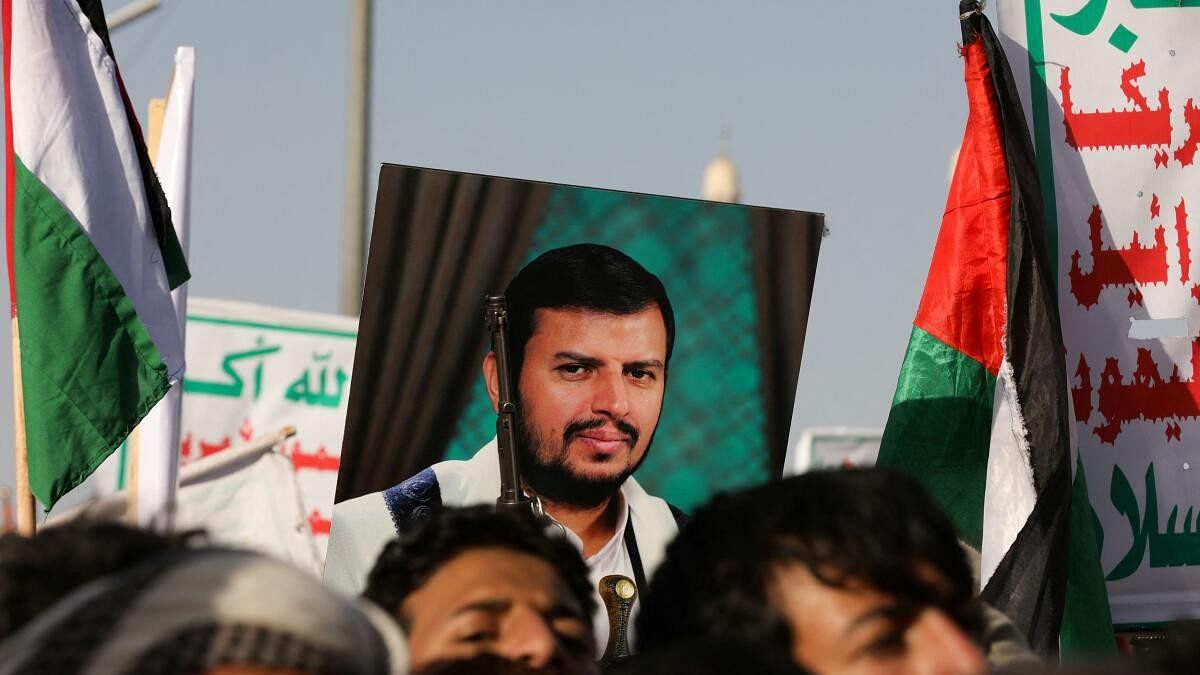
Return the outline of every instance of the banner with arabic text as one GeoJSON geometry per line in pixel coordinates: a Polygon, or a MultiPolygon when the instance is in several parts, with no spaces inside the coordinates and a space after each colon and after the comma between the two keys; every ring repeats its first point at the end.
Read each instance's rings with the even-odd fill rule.
{"type": "Polygon", "coordinates": [[[1003,0],[999,8],[1000,25],[1036,146],[1058,283],[1079,451],[1101,537],[1101,561],[1115,623],[1129,625],[1200,616],[1200,451],[1200,218],[1200,168],[1196,164],[1200,127],[1200,0],[1003,0]]]}
{"type": "Polygon", "coordinates": [[[330,515],[334,496],[357,333],[357,319],[220,300],[190,298],[187,319],[187,372],[185,376],[181,436],[181,466],[291,424],[298,432],[285,442],[283,454],[290,459],[322,561],[327,544],[330,515]]]}

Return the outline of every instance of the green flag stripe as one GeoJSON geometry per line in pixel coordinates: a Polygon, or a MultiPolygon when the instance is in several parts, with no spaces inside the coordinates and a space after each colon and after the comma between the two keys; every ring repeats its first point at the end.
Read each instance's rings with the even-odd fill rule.
{"type": "Polygon", "coordinates": [[[942,505],[967,543],[979,550],[982,543],[983,509],[994,392],[997,380],[981,364],[914,325],[902,366],[894,400],[882,440],[878,463],[906,471],[918,479],[942,505]]]}
{"type": "Polygon", "coordinates": [[[13,223],[13,251],[30,478],[33,494],[48,508],[86,477],[113,451],[168,389],[167,370],[161,355],[120,284],[83,229],[57,199],[23,164],[19,157],[14,157],[15,188],[13,223]]]}
{"type": "Polygon", "coordinates": [[[1077,460],[1071,496],[1071,534],[1069,546],[1069,567],[1063,621],[1060,636],[1060,647],[1064,659],[1080,659],[1114,653],[1115,644],[1110,609],[1102,570],[1097,563],[1101,547],[1098,537],[1097,518],[1090,503],[1082,460],[1077,460]]]}

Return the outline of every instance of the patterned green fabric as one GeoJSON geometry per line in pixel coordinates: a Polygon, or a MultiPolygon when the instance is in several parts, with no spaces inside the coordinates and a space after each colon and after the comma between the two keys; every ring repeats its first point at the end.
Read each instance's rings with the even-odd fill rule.
{"type": "MultiPolygon", "coordinates": [[[[768,459],[756,329],[757,315],[750,257],[748,215],[743,207],[557,185],[549,196],[545,217],[536,230],[527,261],[552,248],[583,242],[606,244],[624,251],[664,281],[676,315],[677,333],[662,417],[647,462],[638,470],[638,479],[647,490],[686,510],[704,501],[714,493],[766,480],[768,459]]],[[[447,459],[466,459],[495,434],[495,420],[480,375],[470,384],[473,392],[446,453],[447,459]]]]}

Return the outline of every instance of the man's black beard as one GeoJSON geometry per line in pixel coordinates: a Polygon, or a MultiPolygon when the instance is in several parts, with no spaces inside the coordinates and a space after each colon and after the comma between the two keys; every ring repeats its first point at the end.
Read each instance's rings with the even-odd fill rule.
{"type": "MultiPolygon", "coordinates": [[[[575,435],[604,425],[609,421],[603,417],[573,421],[565,428],[552,462],[545,463],[540,460],[534,448],[547,448],[546,439],[540,439],[528,421],[530,414],[528,407],[518,397],[515,429],[517,445],[516,449],[522,478],[536,493],[549,501],[581,507],[595,507],[603,503],[617,492],[626,479],[638,469],[647,456],[653,440],[652,434],[642,457],[634,464],[615,476],[604,478],[593,478],[576,474],[567,467],[568,445],[575,435]]],[[[640,434],[638,430],[627,422],[617,420],[612,423],[629,437],[630,453],[636,445],[640,434]]]]}

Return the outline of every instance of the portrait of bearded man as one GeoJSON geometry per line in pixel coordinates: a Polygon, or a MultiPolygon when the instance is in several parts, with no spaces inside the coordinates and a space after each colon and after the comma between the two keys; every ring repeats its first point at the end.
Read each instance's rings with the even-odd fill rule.
{"type": "MultiPolygon", "coordinates": [[[[582,554],[596,587],[602,577],[620,573],[641,588],[660,562],[683,517],[682,511],[647,493],[632,476],[648,454],[661,414],[675,332],[674,314],[662,282],[633,259],[612,247],[581,243],[548,251],[525,266],[505,289],[516,394],[516,446],[525,494],[540,498],[546,513],[582,554]]],[[[501,483],[495,438],[466,461],[442,461],[390,488],[336,504],[325,570],[325,582],[348,593],[360,593],[371,566],[386,542],[439,507],[495,503],[501,483]]],[[[500,385],[495,353],[489,352],[482,362],[484,379],[494,409],[498,408],[500,385]]],[[[594,625],[599,648],[608,642],[609,625],[600,607],[594,625]]]]}

